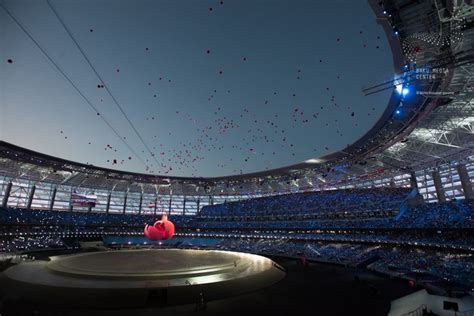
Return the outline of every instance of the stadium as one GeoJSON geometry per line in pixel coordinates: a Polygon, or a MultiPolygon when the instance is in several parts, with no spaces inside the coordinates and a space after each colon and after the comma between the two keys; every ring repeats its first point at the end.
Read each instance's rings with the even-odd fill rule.
{"type": "MultiPolygon", "coordinates": [[[[192,173],[175,175],[170,172],[142,172],[114,166],[121,163],[112,158],[110,166],[57,155],[50,147],[27,147],[3,130],[0,145],[0,314],[5,315],[151,314],[198,313],[270,313],[274,314],[307,313],[328,315],[405,315],[474,315],[474,129],[474,7],[470,1],[451,0],[445,1],[369,0],[370,13],[386,37],[395,75],[389,79],[365,87],[358,92],[365,96],[388,92],[389,99],[374,124],[366,128],[362,136],[339,150],[295,163],[227,175],[196,176],[192,173]],[[164,213],[174,225],[173,237],[150,239],[143,227],[160,219],[164,213]]],[[[1,18],[9,21],[26,38],[46,56],[52,68],[58,67],[57,62],[16,16],[12,4],[0,2],[1,18]]],[[[60,1],[47,1],[53,12],[60,18],[60,1]]],[[[213,14],[228,4],[222,1],[204,10],[213,14]]],[[[148,155],[152,151],[127,117],[148,155]]],[[[0,110],[9,102],[0,100],[0,110]]],[[[151,153],[149,161],[160,159],[151,153]]],[[[9,59],[7,65],[19,63],[9,59]]]]}

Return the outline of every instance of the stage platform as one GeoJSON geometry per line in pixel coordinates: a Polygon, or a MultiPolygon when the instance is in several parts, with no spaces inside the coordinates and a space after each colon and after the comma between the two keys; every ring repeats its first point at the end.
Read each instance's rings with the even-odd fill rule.
{"type": "Polygon", "coordinates": [[[34,302],[73,306],[112,306],[123,307],[176,305],[224,298],[263,288],[279,281],[285,276],[284,270],[270,259],[261,256],[236,252],[205,250],[159,249],[142,250],[106,251],[52,257],[47,261],[41,261],[19,264],[8,269],[1,275],[0,288],[11,299],[23,299],[34,302]]]}

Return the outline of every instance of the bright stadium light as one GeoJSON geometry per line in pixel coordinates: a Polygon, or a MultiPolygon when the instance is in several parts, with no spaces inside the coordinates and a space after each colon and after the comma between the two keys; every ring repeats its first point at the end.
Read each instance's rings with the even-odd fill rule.
{"type": "Polygon", "coordinates": [[[402,84],[396,84],[395,87],[395,89],[398,94],[403,96],[403,97],[409,94],[410,92],[410,88],[407,87],[402,84]]]}
{"type": "Polygon", "coordinates": [[[403,89],[403,85],[402,84],[397,84],[395,87],[395,91],[396,89],[397,93],[402,94],[403,89]]]}
{"type": "Polygon", "coordinates": [[[304,162],[307,163],[313,163],[311,164],[323,163],[324,161],[325,160],[314,158],[310,159],[309,159],[304,162]]]}

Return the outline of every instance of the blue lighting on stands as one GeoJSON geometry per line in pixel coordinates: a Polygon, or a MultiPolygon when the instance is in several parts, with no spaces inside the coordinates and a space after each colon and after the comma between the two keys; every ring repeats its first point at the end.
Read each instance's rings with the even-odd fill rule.
{"type": "Polygon", "coordinates": [[[395,88],[396,92],[404,97],[408,95],[410,93],[410,89],[409,88],[405,86],[405,87],[401,84],[399,84],[395,86],[395,88]]]}

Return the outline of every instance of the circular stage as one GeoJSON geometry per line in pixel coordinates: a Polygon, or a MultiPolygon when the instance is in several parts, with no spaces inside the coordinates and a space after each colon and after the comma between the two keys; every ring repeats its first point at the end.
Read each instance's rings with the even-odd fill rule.
{"type": "Polygon", "coordinates": [[[134,279],[141,278],[156,278],[175,279],[181,277],[185,277],[189,278],[201,275],[211,275],[233,270],[241,261],[241,256],[237,253],[226,252],[190,250],[166,249],[162,250],[144,250],[86,253],[71,256],[55,257],[47,264],[48,268],[54,271],[72,275],[89,276],[111,278],[109,277],[120,278],[134,279]]]}
{"type": "Polygon", "coordinates": [[[261,256],[235,252],[206,250],[151,249],[147,250],[133,250],[97,252],[51,257],[49,262],[43,261],[24,263],[11,267],[4,272],[0,280],[1,290],[12,299],[22,298],[33,302],[75,306],[103,306],[108,304],[115,306],[159,306],[192,303],[223,298],[236,295],[266,287],[282,279],[285,275],[284,270],[270,259],[261,256]]]}

